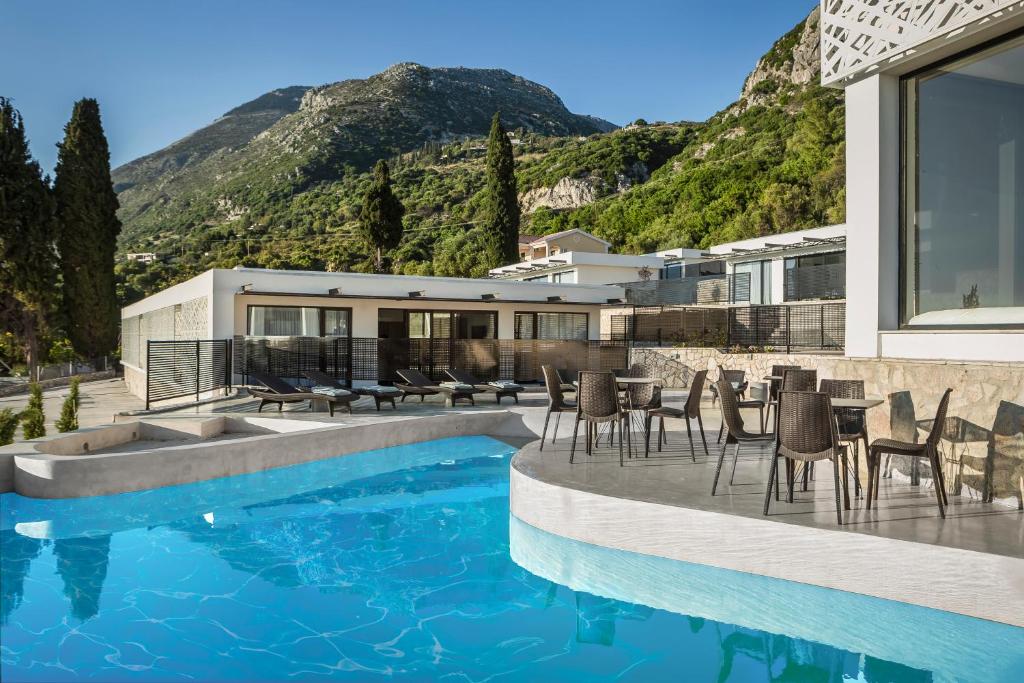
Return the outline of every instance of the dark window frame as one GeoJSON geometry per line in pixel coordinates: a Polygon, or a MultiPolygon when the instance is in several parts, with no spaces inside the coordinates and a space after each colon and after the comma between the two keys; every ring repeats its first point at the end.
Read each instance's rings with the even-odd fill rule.
{"type": "MultiPolygon", "coordinates": [[[[422,313],[428,315],[439,313],[446,313],[449,317],[449,328],[453,333],[458,329],[455,320],[456,314],[468,314],[473,313],[491,316],[493,320],[493,336],[482,339],[499,339],[499,332],[500,313],[496,310],[480,309],[447,309],[417,308],[413,309],[392,307],[379,307],[378,312],[378,324],[381,311],[401,311],[403,315],[406,338],[413,338],[408,336],[410,331],[409,318],[411,313],[422,313]]],[[[455,336],[443,337],[433,336],[433,326],[431,323],[431,337],[415,337],[426,339],[447,339],[460,340],[464,338],[455,336]]]]}
{"type": "Polygon", "coordinates": [[[283,305],[269,304],[248,304],[246,308],[246,336],[277,337],[297,337],[303,335],[254,335],[251,330],[251,309],[256,308],[278,308],[302,310],[311,308],[318,310],[318,337],[325,337],[325,331],[326,329],[324,312],[328,310],[347,312],[349,321],[348,330],[348,335],[339,338],[352,338],[353,326],[353,307],[324,306],[305,306],[290,304],[283,305]]]}
{"type": "Polygon", "coordinates": [[[897,277],[898,307],[898,329],[911,331],[954,330],[974,331],[983,330],[1015,330],[1024,329],[1024,324],[1013,323],[965,324],[935,324],[927,325],[907,323],[906,250],[908,233],[907,218],[907,115],[907,84],[912,80],[947,65],[993,48],[1024,36],[1024,28],[1020,28],[921,67],[901,76],[899,80],[898,115],[898,243],[897,247],[898,269],[897,277]]]}
{"type": "Polygon", "coordinates": [[[575,316],[584,316],[584,325],[586,332],[586,340],[590,339],[590,312],[568,311],[514,311],[513,316],[514,325],[513,334],[513,339],[523,339],[518,335],[519,328],[517,318],[520,316],[531,316],[531,322],[532,336],[526,339],[534,340],[549,341],[567,341],[563,339],[557,339],[541,338],[537,336],[539,331],[538,320],[538,314],[572,315],[575,316]]]}

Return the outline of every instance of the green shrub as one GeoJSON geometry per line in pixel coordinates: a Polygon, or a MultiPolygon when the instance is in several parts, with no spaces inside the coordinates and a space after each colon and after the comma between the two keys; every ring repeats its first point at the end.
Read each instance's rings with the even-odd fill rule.
{"type": "Polygon", "coordinates": [[[80,407],[80,377],[75,376],[71,378],[69,388],[70,386],[69,398],[72,399],[76,415],[80,407]]]}
{"type": "Polygon", "coordinates": [[[20,417],[8,408],[0,410],[0,446],[7,445],[13,442],[14,437],[20,417]]]}
{"type": "Polygon", "coordinates": [[[46,435],[45,424],[45,416],[43,408],[43,401],[42,390],[39,384],[33,382],[30,386],[30,396],[27,407],[21,414],[22,427],[24,440],[33,439],[42,437],[46,435]]]}
{"type": "Polygon", "coordinates": [[[46,435],[44,414],[41,410],[33,408],[26,408],[21,414],[23,438],[27,440],[42,437],[46,435]]]}
{"type": "Polygon", "coordinates": [[[63,402],[60,416],[55,424],[57,431],[63,433],[77,430],[79,426],[77,416],[76,397],[70,393],[63,402]]]}

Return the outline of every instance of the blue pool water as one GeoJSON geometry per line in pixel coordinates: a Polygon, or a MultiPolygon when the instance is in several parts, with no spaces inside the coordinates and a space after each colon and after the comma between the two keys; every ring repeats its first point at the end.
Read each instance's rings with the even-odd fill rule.
{"type": "Polygon", "coordinates": [[[1,671],[3,681],[299,680],[592,681],[835,681],[1024,680],[1024,634],[1021,629],[833,591],[604,549],[550,536],[508,517],[508,473],[512,448],[486,437],[465,437],[377,451],[242,476],[146,492],[71,501],[44,501],[0,495],[1,671]]]}

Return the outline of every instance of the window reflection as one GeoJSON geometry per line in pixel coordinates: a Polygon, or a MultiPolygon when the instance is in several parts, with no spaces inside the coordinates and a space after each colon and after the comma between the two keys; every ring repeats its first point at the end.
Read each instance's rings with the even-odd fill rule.
{"type": "Polygon", "coordinates": [[[963,324],[1024,323],[1024,102],[1024,38],[1019,38],[903,80],[904,164],[903,322],[910,324],[963,324]]]}

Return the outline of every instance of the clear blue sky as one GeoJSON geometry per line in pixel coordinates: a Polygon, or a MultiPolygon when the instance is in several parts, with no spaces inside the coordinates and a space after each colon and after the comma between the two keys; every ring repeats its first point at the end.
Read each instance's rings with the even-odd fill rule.
{"type": "Polygon", "coordinates": [[[640,117],[650,120],[701,120],[735,100],[745,75],[776,39],[805,17],[817,0],[649,0],[638,4],[620,0],[491,2],[487,0],[347,1],[308,0],[301,2],[175,0],[171,2],[128,1],[2,0],[0,7],[0,95],[11,97],[25,118],[33,152],[47,172],[55,165],[57,143],[75,100],[88,95],[99,100],[115,166],[162,147],[204,125],[231,108],[272,89],[290,85],[314,85],[371,75],[398,61],[414,61],[430,66],[501,67],[552,88],[573,112],[596,115],[621,125],[640,117]]]}

